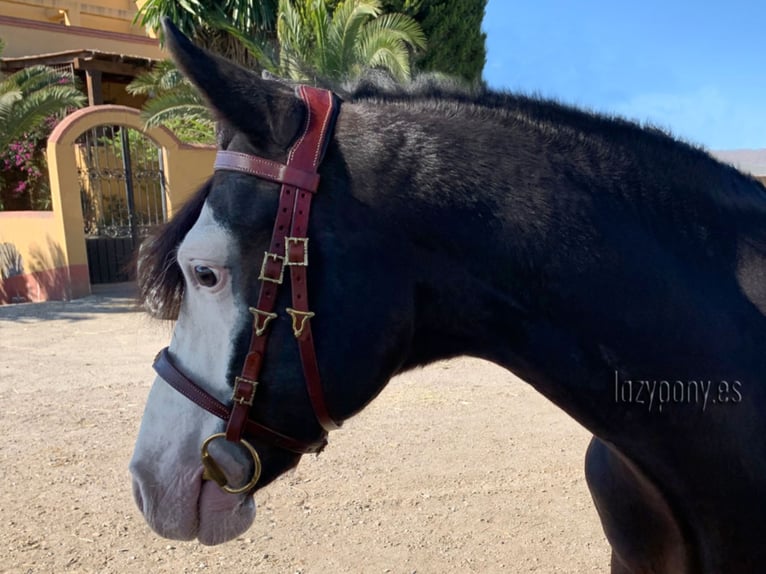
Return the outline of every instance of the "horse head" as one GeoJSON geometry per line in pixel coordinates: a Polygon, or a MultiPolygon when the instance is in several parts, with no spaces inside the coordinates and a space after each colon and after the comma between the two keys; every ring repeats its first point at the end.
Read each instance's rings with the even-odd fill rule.
{"type": "MultiPolygon", "coordinates": [[[[331,135],[325,138],[317,188],[306,233],[309,241],[292,241],[303,250],[299,262],[308,290],[308,310],[299,315],[290,307],[298,285],[287,286],[290,269],[267,270],[283,255],[272,252],[275,235],[289,233],[274,227],[280,211],[287,210],[282,181],[235,169],[217,169],[209,181],[160,232],[145,243],[139,257],[139,281],[147,307],[159,318],[175,320],[172,341],[164,355],[172,374],[157,377],[150,392],[131,464],[135,500],[153,529],[163,536],[215,544],[234,538],[248,528],[256,515],[252,493],[298,463],[301,453],[319,450],[326,434],[309,393],[321,392],[329,420],[339,423],[361,409],[400,367],[413,333],[412,277],[405,240],[396,230],[396,222],[377,216],[370,206],[375,184],[350,171],[347,156],[364,149],[364,112],[341,113],[331,135]],[[210,401],[231,406],[235,383],[251,353],[255,331],[268,330],[268,338],[258,360],[258,381],[246,416],[268,430],[265,435],[246,436],[246,442],[219,440],[208,446],[220,478],[234,493],[224,492],[201,463],[200,448],[206,438],[228,430],[224,422],[168,385],[174,375],[192,381],[210,401]],[[319,390],[308,389],[298,340],[302,326],[309,321],[321,381],[319,390]],[[264,283],[285,282],[267,311],[256,312],[264,283]],[[260,474],[254,484],[247,484],[254,473],[260,474]]],[[[197,48],[169,23],[165,26],[167,45],[179,67],[203,94],[217,120],[220,157],[258,158],[262,165],[283,167],[305,132],[311,110],[294,87],[255,74],[197,48]]],[[[364,153],[372,157],[376,152],[367,145],[364,153]]],[[[370,168],[383,169],[379,162],[370,162],[370,168]]]]}

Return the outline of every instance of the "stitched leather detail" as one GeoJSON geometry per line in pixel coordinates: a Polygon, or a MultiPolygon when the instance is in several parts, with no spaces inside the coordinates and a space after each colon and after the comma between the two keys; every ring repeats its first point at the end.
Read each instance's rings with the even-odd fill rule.
{"type": "MultiPolygon", "coordinates": [[[[158,375],[168,384],[188,399],[210,413],[223,420],[228,420],[230,416],[230,409],[212,397],[203,389],[199,387],[181,372],[171,360],[167,347],[158,354],[153,366],[158,375]]],[[[245,426],[245,435],[254,437],[297,454],[319,453],[327,444],[326,437],[322,436],[317,442],[303,443],[248,419],[245,426]]]]}
{"type": "Polygon", "coordinates": [[[214,170],[224,170],[241,172],[274,182],[295,186],[313,192],[318,188],[319,178],[318,174],[270,160],[238,152],[222,150],[217,153],[214,165],[214,170]]]}

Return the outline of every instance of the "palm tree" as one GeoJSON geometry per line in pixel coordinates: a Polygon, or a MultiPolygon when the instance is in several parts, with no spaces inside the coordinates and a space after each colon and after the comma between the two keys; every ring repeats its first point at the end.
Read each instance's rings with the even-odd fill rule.
{"type": "MultiPolygon", "coordinates": [[[[410,17],[400,14],[382,14],[379,0],[347,0],[339,2],[330,15],[327,0],[298,0],[297,5],[290,0],[278,0],[277,37],[279,44],[279,58],[271,57],[256,39],[238,36],[251,52],[256,54],[262,66],[277,75],[300,81],[323,81],[331,83],[355,79],[369,68],[382,68],[398,81],[409,81],[411,73],[410,61],[413,50],[425,48],[425,38],[419,25],[410,17]]],[[[171,62],[164,62],[152,71],[134,80],[127,88],[130,93],[149,95],[149,99],[142,112],[148,126],[165,125],[176,131],[183,140],[208,143],[213,139],[213,122],[202,98],[171,62]]],[[[181,10],[181,3],[172,2],[176,9],[181,10]]]]}
{"type": "Polygon", "coordinates": [[[147,95],[149,98],[143,108],[142,115],[147,127],[166,126],[170,129],[182,140],[197,143],[214,143],[214,122],[203,99],[197,90],[181,73],[170,60],[166,60],[158,64],[150,71],[134,79],[126,88],[129,93],[136,95],[147,95]]]}
{"type": "Polygon", "coordinates": [[[60,72],[45,66],[33,66],[16,72],[0,81],[0,150],[4,150],[13,142],[40,125],[50,116],[63,112],[67,109],[81,107],[87,100],[69,79],[60,72]]]}
{"type": "Polygon", "coordinates": [[[347,0],[338,2],[331,15],[328,6],[328,0],[305,0],[296,4],[291,0],[279,0],[279,14],[277,24],[277,36],[280,48],[278,69],[281,74],[296,80],[303,81],[319,78],[330,81],[351,80],[358,78],[366,69],[375,68],[383,69],[399,82],[407,82],[411,76],[411,57],[414,50],[425,48],[426,40],[420,25],[411,17],[397,13],[383,14],[380,0],[347,0]]]}
{"type": "Polygon", "coordinates": [[[161,21],[164,16],[170,18],[177,27],[197,44],[211,51],[249,67],[259,67],[261,58],[269,58],[276,48],[277,0],[225,0],[221,1],[203,0],[146,0],[139,8],[134,21],[161,35],[161,21]]]}
{"type": "MultiPolygon", "coordinates": [[[[45,182],[46,164],[43,149],[50,131],[65,110],[80,107],[88,100],[75,86],[72,79],[53,69],[45,66],[32,66],[0,79],[0,209],[32,209],[49,208],[50,199],[48,187],[45,182]]],[[[4,45],[0,42],[0,54],[4,45]]]]}

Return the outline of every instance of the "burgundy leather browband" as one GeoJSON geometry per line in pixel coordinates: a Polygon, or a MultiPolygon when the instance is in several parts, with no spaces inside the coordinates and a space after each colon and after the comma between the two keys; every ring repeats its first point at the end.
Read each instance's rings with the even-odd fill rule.
{"type": "Polygon", "coordinates": [[[307,115],[304,130],[288,152],[287,160],[284,164],[252,155],[229,151],[218,151],[214,167],[215,171],[237,171],[281,184],[279,204],[269,249],[264,255],[259,276],[261,286],[256,306],[248,308],[253,316],[253,328],[248,352],[240,375],[235,378],[231,409],[221,403],[180,371],[174,364],[167,348],[159,353],[153,365],[159,376],[175,389],[207,411],[227,421],[226,439],[235,442],[251,437],[296,453],[319,452],[326,444],[326,433],[340,426],[332,417],[326,404],[311,330],[311,320],[315,315],[309,308],[307,278],[309,259],[307,230],[312,199],[318,188],[319,180],[318,170],[338,112],[339,102],[333,92],[300,85],[295,91],[306,105],[307,115]],[[289,269],[293,305],[284,310],[291,317],[293,333],[297,341],[308,394],[317,419],[324,431],[320,438],[313,442],[300,441],[268,428],[249,418],[265,356],[271,321],[278,316],[275,310],[278,292],[285,279],[285,268],[289,269]]]}

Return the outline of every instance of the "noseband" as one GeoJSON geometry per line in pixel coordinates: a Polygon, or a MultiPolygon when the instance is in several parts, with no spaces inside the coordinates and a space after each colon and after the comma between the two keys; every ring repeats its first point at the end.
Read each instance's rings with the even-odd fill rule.
{"type": "Polygon", "coordinates": [[[307,232],[311,201],[318,188],[319,180],[318,170],[338,113],[339,103],[333,92],[300,85],[295,91],[306,105],[306,121],[301,135],[289,150],[287,160],[284,164],[256,156],[229,151],[218,151],[214,166],[215,171],[236,171],[281,184],[279,206],[269,249],[264,255],[259,276],[261,286],[256,306],[248,308],[253,317],[253,328],[248,351],[240,375],[235,377],[231,408],[224,405],[185,375],[175,366],[167,348],[159,352],[153,366],[158,375],[172,387],[202,408],[227,422],[226,432],[213,434],[202,445],[203,478],[216,481],[226,492],[237,493],[253,490],[260,476],[260,459],[255,449],[246,439],[254,439],[299,454],[320,452],[327,442],[327,433],[339,426],[329,413],[323,393],[311,328],[311,320],[315,315],[308,307],[307,270],[309,261],[307,232]],[[291,317],[293,334],[297,342],[308,393],[316,418],[324,431],[318,441],[308,442],[298,440],[271,429],[249,418],[266,350],[271,321],[279,316],[275,311],[278,292],[284,280],[286,266],[289,270],[293,307],[286,307],[284,312],[291,317]],[[243,445],[251,454],[255,466],[252,478],[246,485],[236,488],[229,486],[225,475],[209,453],[208,444],[220,438],[243,445]]]}

